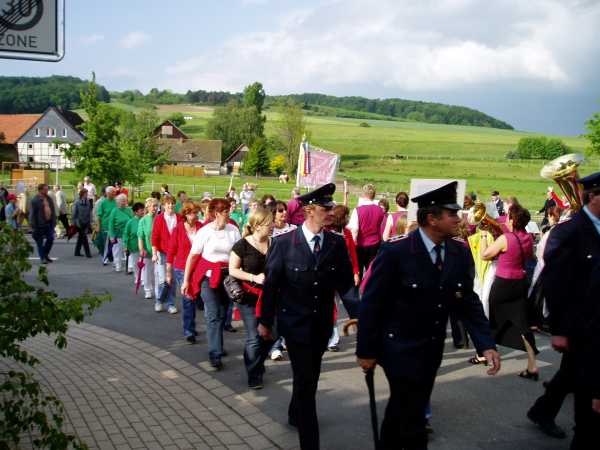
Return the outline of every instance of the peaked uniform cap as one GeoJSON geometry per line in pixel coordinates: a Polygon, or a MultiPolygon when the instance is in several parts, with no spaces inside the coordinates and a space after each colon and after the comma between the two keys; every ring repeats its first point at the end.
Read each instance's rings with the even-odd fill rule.
{"type": "Polygon", "coordinates": [[[331,207],[335,206],[335,202],[333,200],[333,195],[335,192],[336,187],[334,183],[328,183],[308,193],[298,197],[297,198],[304,206],[314,204],[319,205],[325,207],[331,207]]]}
{"type": "Polygon", "coordinates": [[[600,187],[600,172],[598,172],[577,180],[580,184],[582,184],[584,190],[588,190],[595,189],[600,187]]]}
{"type": "Polygon", "coordinates": [[[445,185],[420,195],[412,198],[411,201],[418,204],[418,208],[422,208],[434,206],[439,206],[446,209],[455,210],[459,210],[463,208],[457,203],[457,188],[458,182],[454,181],[445,185]]]}

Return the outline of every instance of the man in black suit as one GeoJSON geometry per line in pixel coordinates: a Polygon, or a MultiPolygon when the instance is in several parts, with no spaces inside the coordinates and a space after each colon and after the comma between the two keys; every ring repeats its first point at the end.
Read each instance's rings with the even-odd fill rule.
{"type": "Polygon", "coordinates": [[[417,220],[420,227],[406,237],[383,245],[373,263],[371,276],[367,283],[360,307],[357,350],[358,364],[366,371],[374,369],[377,363],[382,366],[390,385],[390,397],[381,429],[382,449],[422,450],[428,448],[424,412],[432,391],[437,371],[442,360],[448,317],[450,313],[461,319],[469,333],[476,348],[492,366],[488,371],[489,376],[496,374],[500,368],[500,359],[479,299],[473,291],[473,263],[471,255],[463,243],[451,238],[458,235],[460,219],[456,213],[462,208],[456,203],[456,181],[412,199],[418,205],[417,220]]]}
{"type": "Polygon", "coordinates": [[[335,291],[346,292],[353,286],[353,274],[348,252],[343,237],[322,229],[332,223],[332,215],[334,184],[328,184],[298,198],[304,206],[305,218],[304,224],[293,231],[274,238],[267,258],[263,291],[261,316],[259,320],[258,333],[265,339],[271,339],[271,331],[276,315],[278,332],[285,338],[293,373],[293,391],[288,413],[289,424],[298,428],[301,450],[319,449],[319,433],[315,399],[320,372],[322,357],[326,349],[333,325],[335,291]]]}
{"type": "Polygon", "coordinates": [[[492,203],[493,203],[496,209],[499,216],[501,216],[505,215],[504,206],[504,204],[502,200],[498,191],[493,191],[491,194],[492,203]]]}
{"type": "MultiPolygon", "coordinates": [[[[571,219],[558,225],[551,231],[545,248],[544,259],[543,291],[550,314],[549,320],[553,349],[566,354],[568,359],[568,367],[560,369],[566,371],[573,383],[575,398],[575,433],[571,446],[571,450],[588,449],[590,442],[597,442],[597,431],[600,427],[600,415],[592,410],[592,400],[595,396],[594,389],[588,381],[589,363],[590,322],[600,302],[600,294],[589,295],[588,291],[593,275],[593,271],[600,260],[600,171],[577,181],[583,186],[583,209],[574,214],[571,219]]],[[[598,348],[595,354],[594,360],[598,361],[598,348]]]]}

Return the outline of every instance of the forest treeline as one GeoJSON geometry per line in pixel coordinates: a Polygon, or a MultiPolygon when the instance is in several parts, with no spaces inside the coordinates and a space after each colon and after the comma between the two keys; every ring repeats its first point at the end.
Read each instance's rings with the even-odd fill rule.
{"type": "MultiPolygon", "coordinates": [[[[50,106],[60,107],[64,109],[75,109],[81,106],[80,92],[86,89],[88,82],[72,76],[51,76],[49,77],[0,77],[0,113],[5,114],[40,113],[44,111],[50,106]]],[[[110,102],[110,94],[104,87],[98,86],[97,96],[99,101],[110,102]]]]}
{"type": "MultiPolygon", "coordinates": [[[[401,99],[371,99],[356,96],[342,97],[312,93],[281,96],[267,96],[265,100],[265,108],[284,103],[290,99],[300,104],[308,114],[369,119],[374,118],[404,120],[437,124],[468,125],[505,129],[514,129],[511,125],[481,112],[467,107],[401,99]]],[[[75,77],[61,76],[51,76],[42,78],[20,77],[0,77],[0,113],[41,113],[49,106],[60,106],[67,109],[79,108],[80,100],[79,92],[85,87],[85,81],[75,77]]],[[[242,94],[219,91],[189,90],[184,94],[153,88],[146,95],[138,90],[128,90],[120,92],[108,92],[103,86],[98,86],[98,97],[102,102],[117,101],[141,107],[159,104],[192,104],[214,106],[224,106],[231,102],[242,102],[242,94]]]]}

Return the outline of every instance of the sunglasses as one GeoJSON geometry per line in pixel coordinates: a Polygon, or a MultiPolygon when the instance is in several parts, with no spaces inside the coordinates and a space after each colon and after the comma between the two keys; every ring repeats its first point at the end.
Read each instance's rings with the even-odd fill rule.
{"type": "Polygon", "coordinates": [[[276,212],[280,213],[287,212],[287,210],[285,209],[277,209],[276,212]]]}

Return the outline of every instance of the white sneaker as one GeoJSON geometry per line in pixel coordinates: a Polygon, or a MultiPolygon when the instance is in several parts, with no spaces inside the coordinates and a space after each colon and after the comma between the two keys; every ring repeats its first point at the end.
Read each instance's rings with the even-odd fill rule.
{"type": "Polygon", "coordinates": [[[167,312],[170,314],[174,314],[178,313],[178,311],[176,307],[174,306],[169,306],[167,312]]]}
{"type": "Polygon", "coordinates": [[[163,305],[160,303],[155,303],[155,304],[154,308],[155,312],[159,312],[163,311],[163,305]]]}
{"type": "Polygon", "coordinates": [[[123,270],[119,267],[115,267],[115,272],[120,272],[123,270]]]}
{"type": "Polygon", "coordinates": [[[283,359],[283,354],[281,350],[277,349],[276,349],[271,352],[271,360],[276,361],[284,360],[283,359]]]}
{"type": "Polygon", "coordinates": [[[144,298],[147,299],[152,299],[153,297],[152,293],[150,292],[145,292],[144,298]]]}

